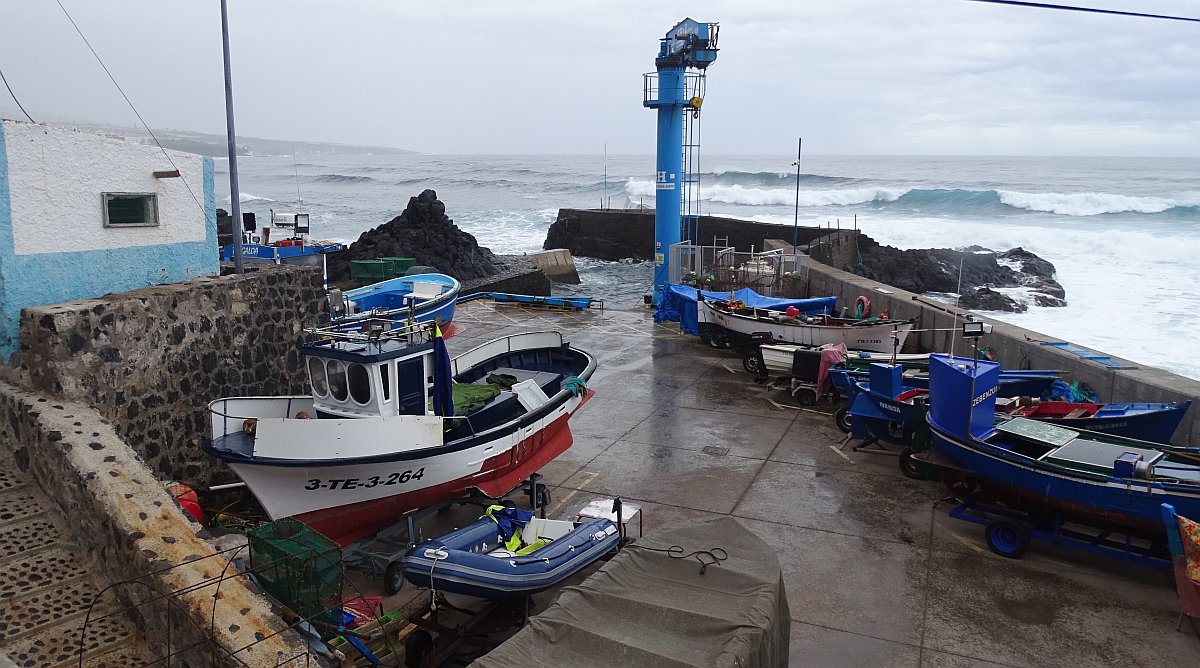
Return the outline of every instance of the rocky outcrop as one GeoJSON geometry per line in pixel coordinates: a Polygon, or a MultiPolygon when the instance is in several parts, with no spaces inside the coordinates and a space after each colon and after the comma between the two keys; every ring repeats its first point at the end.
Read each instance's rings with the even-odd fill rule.
{"type": "Polygon", "coordinates": [[[859,235],[860,262],[844,267],[847,271],[915,293],[962,293],[958,304],[964,308],[980,310],[1021,312],[1027,309],[1027,305],[997,290],[1007,288],[1026,288],[1039,306],[1065,306],[1065,291],[1054,278],[1055,270],[1051,263],[1020,247],[999,253],[979,246],[973,246],[961,249],[926,249],[904,250],[880,244],[866,235],[859,235]],[[961,289],[959,273],[961,261],[961,289]]]}
{"type": "Polygon", "coordinates": [[[419,195],[410,199],[404,212],[390,221],[365,232],[345,251],[328,256],[328,270],[330,281],[340,283],[350,278],[350,264],[352,260],[386,257],[414,257],[417,264],[431,266],[462,281],[484,278],[496,274],[499,270],[496,257],[489,249],[480,246],[473,236],[459,229],[446,214],[446,208],[433,190],[425,190],[419,195]]]}

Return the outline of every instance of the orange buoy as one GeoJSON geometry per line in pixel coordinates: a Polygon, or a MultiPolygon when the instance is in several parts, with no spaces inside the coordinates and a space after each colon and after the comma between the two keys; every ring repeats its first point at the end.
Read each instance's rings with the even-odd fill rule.
{"type": "Polygon", "coordinates": [[[171,482],[166,485],[167,490],[176,500],[180,507],[198,523],[204,524],[204,513],[200,504],[198,495],[193,488],[185,484],[178,482],[171,482]]]}
{"type": "Polygon", "coordinates": [[[871,308],[871,303],[869,298],[863,295],[861,295],[856,298],[855,302],[854,317],[857,319],[865,318],[870,316],[871,308]]]}

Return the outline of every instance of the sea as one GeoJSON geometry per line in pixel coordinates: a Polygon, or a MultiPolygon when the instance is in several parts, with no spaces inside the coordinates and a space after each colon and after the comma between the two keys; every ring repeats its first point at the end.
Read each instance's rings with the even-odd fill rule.
{"type": "MultiPolygon", "coordinates": [[[[798,189],[794,155],[705,155],[701,162],[700,209],[702,213],[779,224],[785,240],[791,225],[857,228],[882,243],[903,249],[981,246],[999,251],[1020,246],[1052,262],[1068,299],[1065,308],[1038,307],[1018,289],[1012,295],[1031,304],[1025,313],[985,313],[990,317],[1110,354],[1200,380],[1200,356],[1189,352],[1200,326],[1200,158],[849,156],[802,156],[798,189]]],[[[560,208],[654,206],[653,155],[325,155],[239,157],[241,207],[264,218],[272,211],[312,213],[313,236],[347,242],[402,213],[410,197],[433,188],[458,226],[498,254],[538,252],[560,208]]],[[[583,285],[562,291],[602,298],[608,308],[640,308],[653,276],[649,263],[577,260],[583,285]]],[[[229,205],[227,163],[218,159],[218,199],[229,205]]],[[[935,297],[953,302],[954,294],[935,297]]]]}

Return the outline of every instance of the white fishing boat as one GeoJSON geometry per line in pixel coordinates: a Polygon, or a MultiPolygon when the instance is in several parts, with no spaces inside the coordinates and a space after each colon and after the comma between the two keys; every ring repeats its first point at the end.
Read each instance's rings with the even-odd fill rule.
{"type": "Polygon", "coordinates": [[[888,353],[902,349],[907,335],[914,325],[913,320],[894,320],[874,318],[862,320],[841,319],[829,316],[790,316],[780,311],[742,307],[736,302],[703,300],[698,303],[698,320],[702,330],[715,327],[727,335],[755,340],[759,342],[784,343],[812,347],[842,344],[849,350],[888,353]]]}
{"type": "Polygon", "coordinates": [[[210,403],[211,439],[203,450],[228,464],[245,483],[271,518],[294,517],[344,546],[398,520],[405,513],[477,491],[493,499],[504,495],[572,445],[568,418],[591,396],[585,385],[596,367],[594,357],[563,342],[560,332],[524,333],[496,339],[450,359],[441,338],[430,334],[431,326],[362,334],[342,333],[333,328],[310,331],[311,341],[301,348],[312,392],[304,396],[222,398],[210,403]]]}
{"type": "MultiPolygon", "coordinates": [[[[789,344],[763,344],[759,348],[765,370],[770,374],[790,375],[796,363],[798,352],[802,354],[819,351],[828,346],[814,347],[789,344]]],[[[867,368],[872,363],[895,363],[899,364],[928,366],[929,353],[904,353],[896,354],[865,351],[847,350],[846,355],[846,366],[850,368],[867,368]]]]}

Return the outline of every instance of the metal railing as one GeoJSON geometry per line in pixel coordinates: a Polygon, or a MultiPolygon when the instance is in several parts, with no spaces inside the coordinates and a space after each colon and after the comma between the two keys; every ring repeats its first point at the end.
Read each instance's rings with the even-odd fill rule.
{"type": "Polygon", "coordinates": [[[669,247],[670,282],[677,284],[687,285],[710,291],[730,292],[749,287],[761,295],[776,297],[799,297],[800,281],[802,265],[801,256],[781,249],[759,252],[738,252],[734,247],[717,245],[705,246],[686,242],[669,247]]]}

